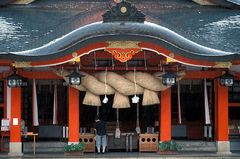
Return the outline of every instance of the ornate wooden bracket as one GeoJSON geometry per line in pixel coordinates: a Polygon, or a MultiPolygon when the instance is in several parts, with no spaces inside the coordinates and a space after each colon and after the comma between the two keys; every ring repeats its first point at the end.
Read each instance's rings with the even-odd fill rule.
{"type": "Polygon", "coordinates": [[[138,43],[140,42],[134,41],[112,41],[114,42],[109,42],[108,41],[109,45],[105,50],[113,55],[115,59],[121,62],[125,62],[132,59],[133,56],[143,50],[138,46],[138,43]]]}
{"type": "Polygon", "coordinates": [[[145,15],[134,6],[130,3],[125,1],[121,1],[123,2],[117,3],[117,5],[111,8],[107,12],[102,15],[103,17],[103,22],[130,22],[128,21],[142,23],[145,21],[145,15]]]}
{"type": "Polygon", "coordinates": [[[215,62],[215,65],[212,67],[217,68],[229,68],[233,65],[232,64],[231,62],[215,62]]]}
{"type": "Polygon", "coordinates": [[[21,68],[32,67],[31,62],[24,62],[22,61],[20,62],[17,61],[13,63],[12,66],[16,68],[21,68]]]}

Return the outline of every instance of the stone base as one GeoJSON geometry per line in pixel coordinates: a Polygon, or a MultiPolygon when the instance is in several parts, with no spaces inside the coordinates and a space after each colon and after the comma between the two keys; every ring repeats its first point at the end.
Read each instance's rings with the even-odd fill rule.
{"type": "Polygon", "coordinates": [[[230,149],[230,142],[228,141],[218,141],[216,142],[217,154],[225,155],[223,154],[227,155],[231,154],[230,149]]]}
{"type": "Polygon", "coordinates": [[[83,151],[74,151],[72,152],[64,152],[64,156],[83,156],[83,151]]]}
{"type": "Polygon", "coordinates": [[[168,150],[164,151],[162,151],[158,150],[157,153],[157,154],[164,155],[176,155],[177,153],[177,151],[168,150]]]}
{"type": "Polygon", "coordinates": [[[22,149],[22,142],[10,142],[9,145],[9,151],[8,155],[11,156],[23,156],[22,149]]]}

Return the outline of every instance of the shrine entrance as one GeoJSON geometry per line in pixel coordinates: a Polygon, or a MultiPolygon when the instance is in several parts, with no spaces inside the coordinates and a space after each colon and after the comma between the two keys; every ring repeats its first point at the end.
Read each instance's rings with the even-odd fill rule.
{"type": "Polygon", "coordinates": [[[225,52],[208,48],[195,43],[164,27],[145,21],[145,15],[129,3],[123,1],[103,15],[103,21],[84,26],[42,47],[21,52],[8,52],[1,54],[0,64],[8,67],[7,71],[1,74],[2,79],[7,79],[4,85],[6,102],[4,106],[7,112],[11,112],[11,117],[6,112],[4,117],[8,118],[10,122],[9,126],[10,132],[9,154],[22,155],[22,131],[19,123],[24,119],[29,130],[38,133],[40,139],[53,138],[64,141],[63,144],[76,144],[83,141],[86,145],[85,152],[95,152],[94,130],[94,118],[98,115],[106,122],[109,144],[109,151],[126,151],[157,152],[159,142],[168,142],[174,139],[201,140],[216,141],[215,151],[222,153],[230,153],[228,126],[228,86],[234,85],[233,76],[228,71],[231,66],[240,62],[235,59],[240,59],[239,54],[225,52]],[[29,85],[22,85],[26,77],[29,85]],[[11,91],[7,90],[7,84],[11,91]]]}
{"type": "MultiPolygon", "coordinates": [[[[107,52],[100,50],[81,56],[80,60],[75,58],[73,62],[51,67],[51,70],[61,78],[57,80],[35,80],[36,88],[38,99],[38,114],[39,126],[32,127],[32,115],[27,112],[33,108],[28,107],[33,99],[28,98],[28,101],[23,105],[22,118],[26,121],[26,125],[30,131],[39,132],[38,141],[68,141],[69,135],[68,129],[70,125],[69,118],[76,109],[69,110],[69,101],[72,101],[69,96],[69,80],[65,77],[75,68],[80,69],[81,73],[86,75],[82,80],[82,84],[73,88],[79,92],[75,99],[78,103],[79,112],[74,119],[74,123],[78,118],[80,136],[79,141],[85,142],[88,146],[85,152],[95,152],[94,132],[95,124],[95,118],[97,115],[106,122],[108,141],[108,151],[125,151],[129,152],[134,151],[147,152],[152,152],[157,151],[157,145],[159,141],[161,120],[164,121],[162,130],[166,129],[168,135],[162,135],[162,138],[166,138],[178,140],[204,140],[204,95],[203,80],[194,80],[184,79],[186,70],[186,65],[172,61],[167,61],[167,58],[150,51],[144,50],[125,63],[123,63],[113,58],[113,56],[107,52]],[[180,72],[177,80],[180,85],[167,86],[163,85],[161,78],[162,78],[163,71],[167,72],[171,71],[176,73],[180,72]],[[153,90],[159,89],[159,91],[149,91],[144,94],[144,90],[139,86],[142,78],[147,78],[142,82],[150,82],[152,78],[156,80],[156,84],[160,84],[160,86],[154,85],[153,90]],[[127,89],[123,99],[115,96],[118,89],[111,89],[120,87],[115,84],[117,80],[122,80],[129,86],[126,88],[121,84],[121,89],[127,89]],[[53,110],[54,100],[57,100],[57,112],[53,110]],[[134,103],[133,99],[135,95],[140,98],[138,102],[134,103]],[[160,90],[168,87],[166,96],[160,90]],[[54,113],[57,117],[57,122],[53,125],[53,119],[54,113]],[[134,75],[138,91],[139,92],[135,92],[134,75]],[[116,129],[120,128],[120,135],[116,136],[116,129]],[[109,81],[108,75],[112,76],[113,81],[109,81]],[[108,101],[104,104],[105,93],[108,101]],[[51,129],[53,131],[45,133],[47,129],[51,129]],[[57,97],[53,94],[57,89],[57,97]],[[179,116],[181,116],[181,123],[179,123],[179,116]],[[55,133],[59,129],[59,133],[55,133]]],[[[32,92],[32,83],[28,86],[23,88],[24,93],[23,98],[28,97],[32,92]]],[[[209,86],[208,92],[209,94],[211,89],[209,86]]]]}

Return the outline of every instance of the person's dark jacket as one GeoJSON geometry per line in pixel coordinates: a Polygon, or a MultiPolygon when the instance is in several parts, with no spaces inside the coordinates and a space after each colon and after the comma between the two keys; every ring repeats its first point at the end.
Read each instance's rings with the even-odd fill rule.
{"type": "Polygon", "coordinates": [[[95,126],[97,135],[101,136],[106,135],[106,131],[105,124],[103,121],[99,120],[100,121],[97,121],[95,126]]]}

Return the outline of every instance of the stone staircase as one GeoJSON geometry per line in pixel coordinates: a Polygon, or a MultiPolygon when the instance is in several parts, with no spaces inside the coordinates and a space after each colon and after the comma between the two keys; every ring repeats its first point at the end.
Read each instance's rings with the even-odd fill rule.
{"type": "Polygon", "coordinates": [[[182,148],[181,152],[182,151],[189,151],[194,152],[192,151],[196,152],[198,151],[201,152],[199,151],[206,152],[216,152],[216,146],[215,142],[198,141],[176,141],[182,148]]]}
{"type": "Polygon", "coordinates": [[[239,140],[234,140],[230,142],[230,150],[233,151],[240,151],[240,140],[238,139],[239,140]]]}
{"type": "MultiPolygon", "coordinates": [[[[182,146],[182,150],[180,151],[199,152],[216,152],[216,146],[215,142],[197,141],[182,141],[176,140],[177,143],[182,146]]],[[[37,141],[36,144],[36,153],[43,153],[47,152],[62,153],[63,151],[64,145],[66,144],[65,142],[57,141],[37,141]]],[[[31,141],[27,142],[24,142],[23,145],[23,152],[26,153],[32,153],[33,151],[33,142],[31,141]]],[[[239,140],[237,141],[231,141],[230,143],[231,151],[239,151],[240,149],[240,142],[239,140]]],[[[7,148],[7,145],[4,147],[7,148]]]]}
{"type": "MultiPolygon", "coordinates": [[[[196,141],[175,141],[182,146],[182,150],[180,151],[196,151],[210,152],[214,152],[216,151],[216,147],[215,142],[196,141]]],[[[54,152],[58,153],[59,152],[63,152],[63,148],[66,143],[58,141],[40,141],[36,142],[36,153],[54,152]]],[[[31,142],[24,142],[23,145],[23,152],[26,153],[32,153],[33,151],[33,142],[29,141],[31,142]]]]}
{"type": "MultiPolygon", "coordinates": [[[[197,152],[197,151],[201,152],[199,151],[206,152],[216,152],[216,143],[214,142],[198,141],[177,141],[179,140],[175,141],[182,146],[182,150],[180,151],[192,151],[197,152]]],[[[234,140],[231,140],[230,143],[230,151],[240,151],[240,140],[238,139],[234,140]]]]}
{"type": "MultiPolygon", "coordinates": [[[[65,142],[57,141],[37,141],[36,144],[36,153],[55,152],[57,153],[60,152],[62,153],[64,150],[64,145],[66,144],[65,142]]],[[[31,141],[27,142],[24,142],[23,145],[23,152],[26,153],[32,153],[33,151],[33,142],[31,141]]]]}

